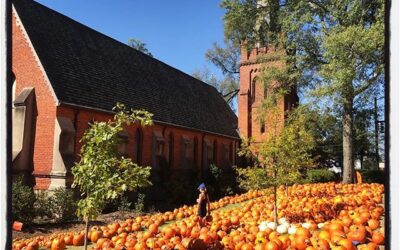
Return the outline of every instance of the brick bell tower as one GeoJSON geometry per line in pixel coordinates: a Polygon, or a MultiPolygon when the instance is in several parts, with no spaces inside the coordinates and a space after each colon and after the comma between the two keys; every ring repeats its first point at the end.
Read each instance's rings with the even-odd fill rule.
{"type": "MultiPolygon", "coordinates": [[[[240,88],[238,98],[238,125],[241,136],[248,138],[252,137],[255,143],[263,142],[267,137],[269,127],[277,124],[273,124],[266,117],[265,122],[260,122],[258,115],[258,110],[263,100],[267,97],[268,91],[264,91],[264,87],[258,78],[263,67],[267,63],[278,68],[281,67],[283,62],[276,59],[273,59],[278,52],[274,48],[264,47],[256,47],[249,51],[246,46],[242,46],[241,51],[240,74],[240,88]],[[266,62],[261,63],[258,59],[261,57],[271,58],[266,62]]],[[[297,88],[293,88],[290,93],[286,95],[280,100],[278,100],[277,104],[282,113],[282,118],[278,125],[283,127],[286,111],[291,109],[298,104],[297,88]]]]}

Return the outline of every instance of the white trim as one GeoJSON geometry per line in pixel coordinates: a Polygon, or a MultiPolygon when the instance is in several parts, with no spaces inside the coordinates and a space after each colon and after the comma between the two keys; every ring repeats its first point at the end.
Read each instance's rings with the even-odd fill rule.
{"type": "Polygon", "coordinates": [[[20,28],[31,50],[36,62],[40,69],[45,80],[45,82],[47,86],[50,91],[56,106],[58,106],[60,102],[59,101],[50,82],[50,81],[43,66],[29,37],[18,14],[13,4],[12,7],[12,11],[16,18],[16,23],[18,28],[19,27],[20,28]]]}

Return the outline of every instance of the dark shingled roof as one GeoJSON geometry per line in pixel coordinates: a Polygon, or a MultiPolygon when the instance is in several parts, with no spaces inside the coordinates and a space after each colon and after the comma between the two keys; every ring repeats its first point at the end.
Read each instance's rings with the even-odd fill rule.
{"type": "Polygon", "coordinates": [[[94,30],[44,6],[31,0],[14,0],[13,4],[40,60],[45,70],[57,97],[61,103],[70,104],[111,111],[116,102],[121,102],[135,109],[144,109],[154,114],[154,120],[161,122],[224,135],[237,138],[237,117],[230,108],[215,88],[180,71],[164,63],[94,30]]]}

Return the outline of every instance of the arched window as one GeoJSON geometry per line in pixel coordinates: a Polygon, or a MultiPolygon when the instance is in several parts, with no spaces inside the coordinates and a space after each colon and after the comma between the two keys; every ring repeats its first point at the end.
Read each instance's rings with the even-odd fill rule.
{"type": "Polygon", "coordinates": [[[254,103],[256,99],[256,78],[253,78],[251,85],[251,103],[254,103]]]}
{"type": "Polygon", "coordinates": [[[135,138],[135,147],[136,161],[138,165],[141,165],[142,159],[142,137],[143,137],[141,128],[137,128],[135,138]]]}
{"type": "Polygon", "coordinates": [[[260,133],[263,133],[261,134],[265,133],[265,123],[264,119],[261,119],[260,122],[260,133]]]}

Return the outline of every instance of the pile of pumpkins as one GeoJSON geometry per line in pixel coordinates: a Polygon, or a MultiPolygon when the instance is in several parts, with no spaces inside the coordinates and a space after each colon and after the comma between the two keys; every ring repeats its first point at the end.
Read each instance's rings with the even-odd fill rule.
{"type": "MultiPolygon", "coordinates": [[[[169,212],[137,217],[120,223],[114,223],[107,226],[95,226],[90,229],[88,236],[92,249],[205,249],[227,249],[242,250],[261,249],[276,250],[287,249],[306,250],[329,249],[339,250],[378,249],[385,242],[384,231],[381,223],[384,213],[382,198],[385,188],[380,184],[353,184],[320,183],[316,184],[295,185],[288,188],[278,187],[277,211],[278,221],[274,223],[274,197],[270,190],[252,191],[245,194],[226,197],[211,204],[212,212],[208,225],[200,226],[195,206],[184,206],[169,212]]],[[[83,245],[84,232],[56,235],[39,239],[14,242],[14,249],[37,249],[40,245],[50,249],[63,249],[68,245],[83,245]]]]}

